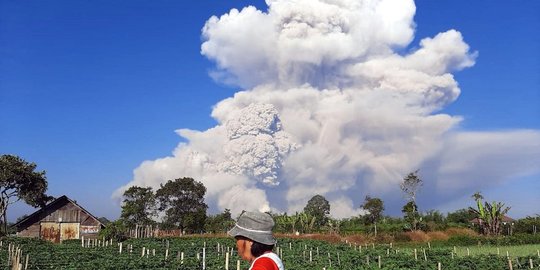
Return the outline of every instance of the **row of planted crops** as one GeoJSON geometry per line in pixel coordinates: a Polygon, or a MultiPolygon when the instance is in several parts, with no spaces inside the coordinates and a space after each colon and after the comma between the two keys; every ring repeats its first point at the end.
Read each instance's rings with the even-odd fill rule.
{"type": "MultiPolygon", "coordinates": [[[[183,237],[179,238],[147,239],[131,239],[120,243],[109,241],[85,240],[70,240],[58,245],[34,239],[16,238],[3,238],[0,245],[0,269],[190,269],[248,269],[249,265],[237,256],[234,242],[229,238],[183,237]]],[[[286,268],[290,270],[323,269],[327,270],[336,269],[540,269],[540,254],[532,251],[528,254],[513,255],[504,252],[488,255],[471,255],[467,247],[467,255],[453,247],[439,247],[423,246],[406,248],[389,245],[356,245],[352,243],[331,244],[327,242],[315,240],[281,238],[275,251],[281,256],[286,268]]]]}

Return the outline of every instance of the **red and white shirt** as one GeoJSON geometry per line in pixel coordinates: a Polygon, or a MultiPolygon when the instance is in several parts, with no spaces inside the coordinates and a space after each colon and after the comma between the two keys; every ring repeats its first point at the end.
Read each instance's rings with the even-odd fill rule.
{"type": "Polygon", "coordinates": [[[256,258],[253,262],[249,270],[285,270],[284,266],[281,260],[276,254],[271,252],[268,252],[256,258]]]}

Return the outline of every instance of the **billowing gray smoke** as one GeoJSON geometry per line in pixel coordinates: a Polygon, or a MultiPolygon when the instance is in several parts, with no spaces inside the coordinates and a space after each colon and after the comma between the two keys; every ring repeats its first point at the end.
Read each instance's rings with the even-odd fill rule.
{"type": "MultiPolygon", "coordinates": [[[[246,89],[218,103],[211,114],[220,124],[203,132],[184,129],[177,131],[189,142],[180,144],[170,157],[143,162],[135,171],[133,180],[117,191],[117,195],[130,185],[157,186],[168,179],[189,176],[203,182],[208,188],[207,201],[215,207],[232,209],[234,214],[244,209],[252,209],[294,212],[301,209],[314,194],[321,194],[331,201],[333,217],[344,217],[358,213],[359,204],[366,194],[387,198],[398,197],[398,184],[407,173],[420,168],[428,173],[427,188],[441,200],[446,200],[454,194],[483,186],[483,181],[467,182],[471,169],[479,179],[490,170],[486,168],[513,159],[540,159],[540,148],[529,143],[540,140],[540,133],[535,131],[521,132],[477,133],[472,137],[453,130],[462,118],[437,112],[458,98],[460,90],[451,73],[474,65],[476,53],[471,52],[458,31],[449,30],[432,37],[422,39],[416,50],[403,54],[396,52],[408,47],[413,39],[415,6],[412,0],[268,0],[268,12],[263,12],[249,6],[240,11],[233,9],[227,14],[209,19],[203,29],[202,54],[216,62],[217,67],[211,74],[214,78],[246,89]],[[509,141],[513,146],[504,145],[504,150],[527,149],[526,153],[512,153],[498,159],[486,158],[502,146],[495,144],[484,144],[495,137],[503,138],[520,137],[509,141]],[[459,163],[474,148],[474,160],[486,163],[484,170],[474,170],[472,164],[459,163]],[[269,202],[268,197],[282,199],[269,202]],[[460,182],[474,183],[465,187],[460,182]]],[[[524,171],[539,172],[539,163],[516,163],[503,169],[502,176],[524,171]]]]}
{"type": "Polygon", "coordinates": [[[278,113],[271,104],[263,104],[253,103],[241,110],[225,124],[228,141],[223,145],[223,149],[225,160],[219,164],[218,171],[235,175],[245,175],[253,179],[259,180],[270,186],[279,184],[278,177],[278,173],[282,166],[283,159],[289,155],[296,147],[292,142],[288,133],[282,131],[281,123],[278,117],[278,113]]]}

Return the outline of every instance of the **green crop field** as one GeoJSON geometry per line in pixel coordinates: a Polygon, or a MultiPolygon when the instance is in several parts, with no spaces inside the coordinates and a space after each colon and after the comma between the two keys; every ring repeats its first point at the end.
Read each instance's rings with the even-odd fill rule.
{"type": "MultiPolygon", "coordinates": [[[[248,269],[248,264],[239,260],[231,238],[182,237],[181,238],[147,239],[132,239],[119,243],[107,241],[106,245],[102,242],[97,243],[85,241],[84,248],[80,240],[66,241],[62,244],[53,244],[37,240],[17,238],[4,238],[0,247],[0,269],[11,269],[11,265],[16,256],[22,269],[184,269],[188,270],[203,269],[237,269],[237,263],[240,262],[240,269],[248,269]]],[[[439,269],[509,269],[525,269],[540,269],[540,258],[537,253],[540,245],[509,246],[499,247],[499,255],[497,255],[497,247],[490,246],[452,247],[433,247],[403,248],[386,245],[376,245],[358,246],[349,243],[331,244],[324,241],[281,238],[275,251],[281,255],[287,270],[326,269],[439,269]],[[508,250],[509,257],[505,256],[508,250]]]]}
{"type": "Polygon", "coordinates": [[[485,255],[497,255],[514,257],[516,256],[520,257],[531,256],[539,256],[540,248],[540,244],[536,244],[534,245],[505,246],[498,247],[496,246],[480,246],[460,247],[456,247],[456,252],[458,256],[464,256],[485,255]]]}

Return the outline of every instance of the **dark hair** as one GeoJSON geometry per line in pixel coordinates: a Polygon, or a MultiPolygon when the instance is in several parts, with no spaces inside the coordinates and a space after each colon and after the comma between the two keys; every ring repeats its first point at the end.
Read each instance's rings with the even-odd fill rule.
{"type": "Polygon", "coordinates": [[[251,247],[251,252],[254,257],[258,257],[262,255],[266,252],[268,251],[272,251],[274,247],[274,245],[268,245],[253,241],[253,243],[251,247]]]}

